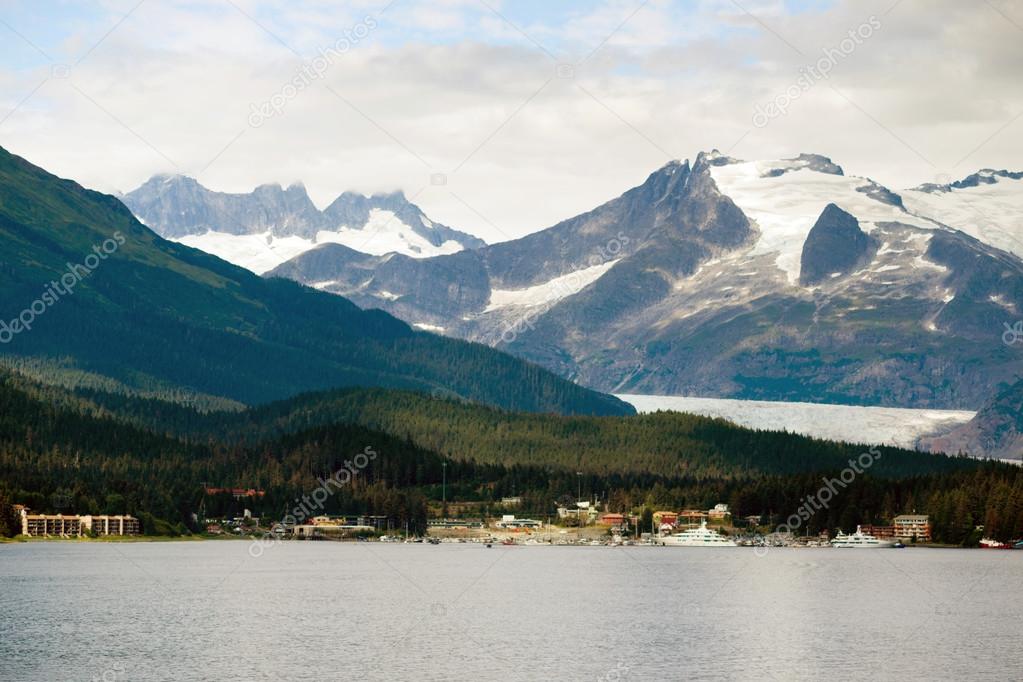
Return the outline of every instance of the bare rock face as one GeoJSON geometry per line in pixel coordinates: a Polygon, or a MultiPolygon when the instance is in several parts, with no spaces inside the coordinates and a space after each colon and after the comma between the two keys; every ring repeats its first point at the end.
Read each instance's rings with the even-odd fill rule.
{"type": "Polygon", "coordinates": [[[811,230],[804,244],[801,260],[800,283],[804,286],[811,286],[835,276],[849,274],[870,261],[877,249],[877,244],[865,233],[861,230],[857,219],[831,202],[824,210],[811,230]]]}
{"type": "Polygon", "coordinates": [[[931,450],[954,454],[961,452],[972,456],[1019,460],[1023,458],[1023,379],[1000,392],[979,411],[971,421],[943,435],[921,439],[921,445],[931,450]]]}

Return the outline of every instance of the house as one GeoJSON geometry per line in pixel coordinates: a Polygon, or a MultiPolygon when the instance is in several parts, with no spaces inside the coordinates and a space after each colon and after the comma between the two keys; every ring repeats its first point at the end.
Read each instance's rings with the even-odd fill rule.
{"type": "Polygon", "coordinates": [[[707,512],[708,519],[722,521],[731,515],[728,504],[718,504],[707,512]]]}
{"type": "Polygon", "coordinates": [[[624,514],[616,513],[606,513],[599,517],[599,524],[616,527],[624,526],[625,522],[625,518],[624,514]]]}
{"type": "Polygon", "coordinates": [[[659,525],[668,525],[673,527],[677,524],[679,517],[678,513],[670,511],[658,511],[653,514],[654,521],[659,525]]]}
{"type": "Polygon", "coordinates": [[[244,498],[260,498],[265,495],[265,491],[251,488],[236,488],[214,487],[205,487],[205,493],[209,495],[230,494],[237,500],[244,498]]]}
{"type": "Polygon", "coordinates": [[[701,510],[684,510],[679,515],[680,522],[685,525],[692,527],[699,526],[701,522],[707,518],[707,513],[701,510]]]}

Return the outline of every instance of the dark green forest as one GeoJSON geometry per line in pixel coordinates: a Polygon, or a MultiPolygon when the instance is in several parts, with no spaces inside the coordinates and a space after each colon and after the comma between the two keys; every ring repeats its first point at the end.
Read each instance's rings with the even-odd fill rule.
{"type": "MultiPolygon", "coordinates": [[[[314,394],[242,412],[202,412],[183,406],[90,390],[71,391],[44,386],[8,372],[0,375],[0,497],[43,511],[73,513],[133,513],[143,519],[147,532],[195,532],[192,516],[203,504],[210,515],[240,513],[242,505],[265,517],[280,520],[292,505],[368,447],[377,455],[315,511],[321,514],[380,514],[420,531],[441,497],[442,464],[447,464],[447,500],[478,503],[480,513],[498,513],[500,498],[516,494],[524,499],[517,513],[543,517],[553,514],[556,500],[577,494],[602,499],[610,510],[705,508],[722,501],[731,504],[735,518],[763,514],[771,524],[782,524],[827,477],[836,476],[868,446],[831,443],[783,433],[750,431],[719,420],[669,413],[623,418],[585,418],[513,413],[411,393],[371,389],[314,394]],[[203,496],[203,485],[265,489],[265,497],[238,503],[228,496],[203,496]]],[[[959,544],[969,540],[976,525],[985,524],[988,535],[1006,540],[1023,536],[1023,469],[1001,464],[880,447],[880,458],[801,528],[807,532],[886,522],[895,514],[915,511],[932,515],[936,541],[959,544]]]]}

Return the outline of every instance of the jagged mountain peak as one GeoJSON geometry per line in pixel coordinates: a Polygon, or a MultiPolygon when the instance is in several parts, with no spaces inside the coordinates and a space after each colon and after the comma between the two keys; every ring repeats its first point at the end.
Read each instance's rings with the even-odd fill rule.
{"type": "Polygon", "coordinates": [[[414,257],[428,257],[483,246],[482,240],[431,220],[399,190],[368,196],[347,190],[322,211],[313,204],[303,183],[294,182],[285,187],[278,183],[263,183],[248,193],[226,193],[209,190],[194,179],[181,176],[155,176],[137,189],[120,197],[135,215],[162,236],[205,250],[258,273],[262,273],[323,242],[335,242],[376,255],[395,251],[414,257]]]}
{"type": "Polygon", "coordinates": [[[1023,172],[1017,172],[1004,169],[999,170],[988,168],[983,168],[959,180],[947,183],[924,183],[913,188],[914,191],[933,193],[948,193],[954,190],[971,188],[998,183],[1001,180],[1018,180],[1023,179],[1023,172]]]}

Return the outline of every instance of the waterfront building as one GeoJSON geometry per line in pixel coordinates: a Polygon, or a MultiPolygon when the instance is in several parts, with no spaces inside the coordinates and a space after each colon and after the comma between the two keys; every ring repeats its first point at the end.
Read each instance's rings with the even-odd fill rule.
{"type": "Polygon", "coordinates": [[[723,521],[732,514],[729,509],[729,505],[719,503],[712,509],[707,512],[707,516],[712,520],[723,521]]]}
{"type": "Polygon", "coordinates": [[[895,537],[902,539],[914,539],[919,542],[930,542],[932,538],[932,529],[928,515],[908,514],[896,516],[894,520],[895,537]]]}
{"type": "Polygon", "coordinates": [[[658,511],[653,513],[653,518],[657,526],[666,525],[674,527],[678,523],[679,515],[677,512],[669,511],[658,511]]]}
{"type": "Polygon", "coordinates": [[[703,521],[707,519],[707,512],[700,510],[691,510],[683,510],[679,515],[680,523],[688,527],[699,527],[703,521]]]}
{"type": "Polygon", "coordinates": [[[503,529],[534,528],[539,528],[543,525],[541,521],[530,519],[518,519],[513,515],[504,515],[501,520],[496,522],[495,527],[503,529]]]}
{"type": "Polygon", "coordinates": [[[129,515],[62,515],[30,514],[24,506],[20,511],[21,515],[22,534],[34,537],[74,537],[81,536],[88,532],[103,536],[114,535],[138,535],[141,531],[139,520],[129,515]]]}
{"type": "Polygon", "coordinates": [[[872,525],[862,525],[861,529],[863,533],[868,534],[880,539],[891,539],[896,537],[896,528],[894,525],[890,526],[872,525]]]}
{"type": "Polygon", "coordinates": [[[599,524],[615,527],[622,527],[625,523],[625,518],[624,514],[616,513],[604,513],[599,519],[599,524]]]}

